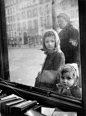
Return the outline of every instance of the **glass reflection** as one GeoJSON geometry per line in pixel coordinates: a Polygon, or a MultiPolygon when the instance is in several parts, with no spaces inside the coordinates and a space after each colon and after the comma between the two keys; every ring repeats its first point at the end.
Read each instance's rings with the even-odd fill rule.
{"type": "MultiPolygon", "coordinates": [[[[6,19],[7,29],[8,50],[9,60],[9,65],[10,77],[11,81],[29,85],[34,86],[35,85],[35,81],[38,74],[42,69],[46,56],[45,52],[42,46],[43,42],[43,38],[44,32],[48,29],[54,29],[57,33],[59,37],[60,41],[60,46],[61,50],[64,54],[65,58],[65,63],[68,64],[72,64],[76,63],[77,67],[79,71],[79,77],[77,82],[80,87],[80,91],[81,89],[81,77],[80,66],[79,47],[79,25],[78,6],[78,0],[44,0],[41,2],[38,0],[33,1],[31,0],[5,0],[6,19]]],[[[57,79],[54,84],[54,91],[57,92],[56,88],[59,82],[63,82],[63,76],[61,79],[57,79]]],[[[53,73],[53,70],[50,75],[48,71],[45,72],[48,73],[51,77],[51,74],[55,75],[59,75],[58,72],[61,69],[59,67],[58,71],[57,68],[53,73]]],[[[66,72],[67,76],[69,75],[66,72]]],[[[64,73],[64,77],[66,77],[64,73]]],[[[71,73],[69,76],[72,75],[71,73]]]]}

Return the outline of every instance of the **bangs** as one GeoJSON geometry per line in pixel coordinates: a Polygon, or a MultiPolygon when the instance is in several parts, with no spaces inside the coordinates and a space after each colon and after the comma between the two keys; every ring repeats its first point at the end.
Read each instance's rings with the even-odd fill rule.
{"type": "Polygon", "coordinates": [[[54,36],[55,38],[55,36],[54,32],[50,31],[49,31],[45,33],[43,38],[51,36],[54,36]]]}
{"type": "Polygon", "coordinates": [[[74,78],[75,76],[76,78],[76,72],[74,68],[75,67],[70,66],[66,66],[62,68],[61,71],[61,75],[63,75],[65,73],[69,72],[71,74],[72,73],[74,78]]]}

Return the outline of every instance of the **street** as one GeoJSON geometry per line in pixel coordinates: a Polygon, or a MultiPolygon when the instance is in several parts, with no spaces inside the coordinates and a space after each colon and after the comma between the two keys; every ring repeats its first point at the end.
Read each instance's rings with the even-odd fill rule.
{"type": "Polygon", "coordinates": [[[35,79],[37,75],[37,74],[41,69],[42,65],[44,61],[45,56],[43,51],[40,50],[40,48],[36,48],[32,47],[34,48],[18,48],[12,49],[14,48],[8,48],[9,63],[10,79],[11,81],[24,84],[27,85],[34,86],[35,79]]]}

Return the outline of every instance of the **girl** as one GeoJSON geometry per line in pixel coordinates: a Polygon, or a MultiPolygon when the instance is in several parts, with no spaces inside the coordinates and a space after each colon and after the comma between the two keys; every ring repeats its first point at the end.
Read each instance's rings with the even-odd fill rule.
{"type": "Polygon", "coordinates": [[[59,70],[61,66],[65,64],[65,58],[63,53],[60,48],[60,40],[58,36],[57,32],[52,29],[47,30],[44,34],[43,39],[43,48],[45,52],[46,56],[45,62],[42,70],[54,70],[58,71],[59,70]]]}
{"type": "Polygon", "coordinates": [[[57,92],[62,94],[65,95],[74,97],[79,98],[83,97],[82,96],[81,93],[82,95],[81,89],[78,85],[78,78],[79,76],[78,67],[76,63],[71,63],[73,64],[67,64],[62,67],[60,71],[60,83],[58,84],[56,84],[57,89],[56,87],[57,92]]]}
{"type": "Polygon", "coordinates": [[[60,48],[60,40],[58,36],[57,32],[52,29],[48,29],[44,34],[43,39],[43,49],[46,55],[45,61],[43,66],[42,68],[41,75],[45,70],[45,72],[47,76],[42,76],[40,80],[39,78],[38,81],[41,81],[36,84],[35,85],[35,86],[39,86],[42,87],[47,86],[48,88],[52,88],[52,90],[55,84],[56,80],[56,79],[51,76],[52,74],[51,75],[50,71],[57,71],[55,72],[59,71],[60,67],[64,65],[65,63],[65,57],[63,53],[60,48]]]}

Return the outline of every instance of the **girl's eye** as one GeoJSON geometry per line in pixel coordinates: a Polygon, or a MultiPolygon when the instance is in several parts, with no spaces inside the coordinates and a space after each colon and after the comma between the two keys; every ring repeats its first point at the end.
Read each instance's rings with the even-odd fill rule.
{"type": "Polygon", "coordinates": [[[45,41],[45,43],[48,43],[50,41],[45,41]]]}
{"type": "Polygon", "coordinates": [[[63,75],[61,78],[62,79],[64,79],[63,75]]]}
{"type": "Polygon", "coordinates": [[[50,41],[53,43],[54,43],[54,40],[50,41]]]}
{"type": "Polygon", "coordinates": [[[64,79],[71,80],[71,77],[66,77],[65,79],[62,75],[61,79],[64,79]]]}
{"type": "Polygon", "coordinates": [[[71,80],[71,77],[67,77],[67,80],[71,80]]]}

